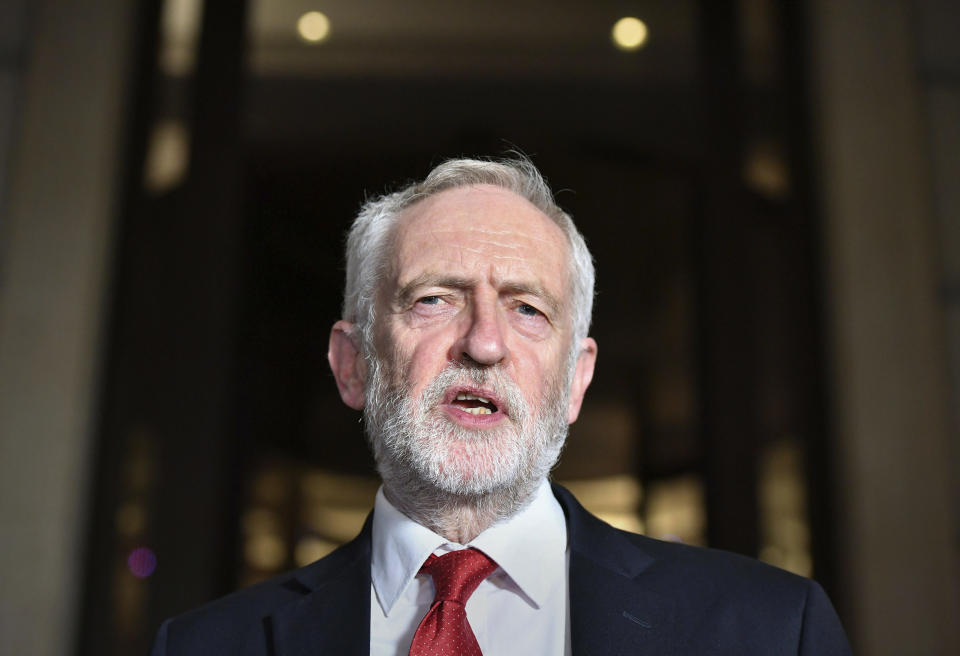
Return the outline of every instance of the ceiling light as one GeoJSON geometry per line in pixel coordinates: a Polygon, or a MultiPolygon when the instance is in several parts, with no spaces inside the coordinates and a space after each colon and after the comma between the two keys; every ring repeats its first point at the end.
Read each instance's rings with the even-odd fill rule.
{"type": "Polygon", "coordinates": [[[311,43],[319,43],[325,40],[329,36],[330,30],[330,21],[326,15],[317,11],[311,11],[302,15],[297,23],[297,30],[301,38],[305,41],[311,43]]]}
{"type": "Polygon", "coordinates": [[[624,17],[617,21],[612,30],[612,38],[616,46],[622,50],[628,51],[639,49],[647,42],[649,33],[646,24],[637,18],[633,17],[624,17]]]}

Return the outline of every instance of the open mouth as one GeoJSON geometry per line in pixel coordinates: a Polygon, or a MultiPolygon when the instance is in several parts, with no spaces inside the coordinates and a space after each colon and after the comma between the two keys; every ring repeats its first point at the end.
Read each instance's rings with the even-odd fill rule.
{"type": "Polygon", "coordinates": [[[499,412],[498,405],[493,399],[483,396],[468,392],[461,391],[456,394],[450,404],[468,413],[475,415],[489,415],[499,412]]]}

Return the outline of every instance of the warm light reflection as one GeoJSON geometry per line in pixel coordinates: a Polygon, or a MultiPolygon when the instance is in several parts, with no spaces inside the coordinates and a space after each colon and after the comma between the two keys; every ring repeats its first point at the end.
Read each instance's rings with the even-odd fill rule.
{"type": "Polygon", "coordinates": [[[252,508],[244,513],[242,520],[243,529],[246,534],[280,533],[283,529],[280,517],[273,511],[263,508],[252,508]]]}
{"type": "Polygon", "coordinates": [[[297,26],[297,30],[301,38],[310,43],[318,43],[323,41],[329,36],[330,30],[330,21],[326,15],[317,11],[311,11],[302,15],[298,21],[297,26]]]}
{"type": "Polygon", "coordinates": [[[280,536],[273,534],[259,534],[248,537],[244,547],[244,556],[247,564],[257,569],[269,571],[275,571],[285,564],[287,552],[286,545],[280,536]]]}
{"type": "Polygon", "coordinates": [[[336,473],[316,468],[305,469],[300,464],[284,461],[277,461],[267,464],[253,476],[250,498],[242,517],[244,565],[239,581],[245,585],[256,583],[286,567],[291,556],[298,566],[308,564],[326,555],[341,544],[353,538],[360,531],[372,505],[380,482],[372,477],[336,473]],[[286,536],[300,536],[291,543],[286,536]]]}
{"type": "Polygon", "coordinates": [[[774,199],[781,199],[789,195],[791,184],[789,168],[781,146],[773,141],[763,140],[754,143],[749,147],[745,159],[743,175],[748,186],[759,193],[774,199]]]}
{"type": "Polygon", "coordinates": [[[305,471],[300,480],[300,489],[305,503],[313,503],[328,506],[345,506],[368,510],[373,504],[375,495],[379,487],[380,483],[377,478],[335,473],[319,469],[305,471]]]}
{"type": "Polygon", "coordinates": [[[633,532],[644,532],[644,525],[638,512],[643,495],[643,491],[639,481],[635,477],[627,475],[616,475],[592,479],[565,480],[561,483],[568,488],[586,508],[605,521],[618,528],[633,532]]]}
{"type": "Polygon", "coordinates": [[[760,559],[803,576],[811,576],[813,567],[810,546],[810,532],[806,504],[806,490],[803,454],[799,440],[785,439],[766,446],[761,456],[759,481],[761,544],[760,559]]]}
{"type": "Polygon", "coordinates": [[[318,504],[304,504],[301,517],[303,523],[311,529],[342,543],[350,540],[360,531],[370,508],[347,508],[318,504]]]}
{"type": "Polygon", "coordinates": [[[171,119],[158,121],[152,128],[149,145],[144,167],[144,184],[147,190],[155,194],[159,194],[170,190],[182,183],[188,173],[189,163],[190,134],[183,122],[171,119]]]}
{"type": "Polygon", "coordinates": [[[338,546],[338,542],[327,540],[313,536],[308,536],[303,538],[297,543],[294,553],[294,559],[297,566],[300,567],[307,565],[325,556],[334,550],[338,546]]]}
{"type": "Polygon", "coordinates": [[[632,17],[624,17],[617,21],[612,30],[612,38],[616,46],[623,50],[635,50],[640,48],[647,42],[649,33],[646,24],[638,18],[632,17]]]}
{"type": "Polygon", "coordinates": [[[656,538],[700,545],[705,544],[706,519],[705,514],[705,496],[703,484],[697,476],[687,475],[650,482],[647,491],[646,516],[647,534],[656,538]]]}
{"type": "Polygon", "coordinates": [[[195,68],[199,33],[203,3],[199,0],[165,0],[163,4],[159,54],[159,64],[162,71],[172,77],[179,77],[191,74],[195,68]]]}

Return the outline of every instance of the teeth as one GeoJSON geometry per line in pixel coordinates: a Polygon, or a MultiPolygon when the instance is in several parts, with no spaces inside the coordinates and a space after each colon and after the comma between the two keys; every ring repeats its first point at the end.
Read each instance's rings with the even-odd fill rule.
{"type": "Polygon", "coordinates": [[[487,408],[483,407],[475,407],[473,408],[463,408],[463,410],[471,414],[480,415],[491,414],[491,410],[487,408]]]}
{"type": "Polygon", "coordinates": [[[467,393],[459,393],[456,398],[456,400],[462,400],[460,401],[469,400],[475,400],[480,401],[486,403],[493,404],[490,400],[486,398],[467,393]]]}

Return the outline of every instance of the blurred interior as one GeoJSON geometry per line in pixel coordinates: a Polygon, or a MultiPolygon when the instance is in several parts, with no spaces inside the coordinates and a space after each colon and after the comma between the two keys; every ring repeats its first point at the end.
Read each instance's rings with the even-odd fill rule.
{"type": "Polygon", "coordinates": [[[960,186],[960,7],[946,0],[672,0],[524,1],[160,0],[88,2],[14,0],[0,6],[0,515],[3,529],[0,653],[101,655],[146,653],[161,619],[317,558],[355,535],[379,485],[356,412],[343,407],[326,364],[327,335],[341,303],[343,237],[362,199],[419,176],[447,157],[525,152],[543,171],[584,234],[598,264],[598,292],[593,333],[600,346],[598,372],[554,477],[609,523],[656,537],[741,552],[820,581],[831,596],[859,654],[958,654],[960,605],[960,186]]]}

